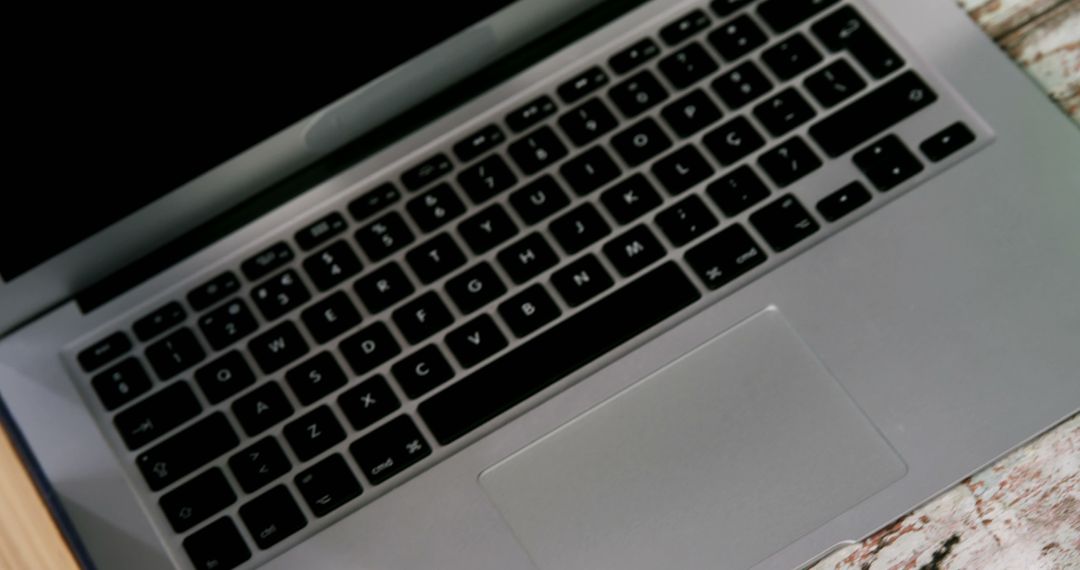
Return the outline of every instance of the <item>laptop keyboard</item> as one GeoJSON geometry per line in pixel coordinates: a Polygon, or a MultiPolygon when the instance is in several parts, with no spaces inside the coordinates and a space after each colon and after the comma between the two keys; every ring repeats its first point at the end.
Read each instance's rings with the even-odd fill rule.
{"type": "Polygon", "coordinates": [[[941,96],[854,7],[831,0],[717,0],[658,27],[654,35],[634,37],[543,93],[507,110],[440,152],[409,165],[389,181],[368,185],[339,209],[324,211],[246,258],[216,271],[117,330],[107,331],[75,351],[101,419],[196,569],[223,570],[264,559],[255,553],[315,531],[323,517],[343,514],[444,457],[443,448],[492,426],[492,420],[701,300],[714,300],[772,266],[785,252],[819,239],[977,138],[963,120],[941,125],[921,139],[921,154],[889,129],[938,101],[941,96]],[[806,202],[798,183],[835,161],[854,165],[856,173],[813,202],[806,202]]]}

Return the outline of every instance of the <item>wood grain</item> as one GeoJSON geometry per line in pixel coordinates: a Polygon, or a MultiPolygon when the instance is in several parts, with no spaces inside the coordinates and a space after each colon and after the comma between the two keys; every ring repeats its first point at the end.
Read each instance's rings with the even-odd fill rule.
{"type": "Polygon", "coordinates": [[[74,570],[77,565],[60,532],[57,528],[35,486],[25,470],[7,434],[0,428],[0,570],[74,570]]]}

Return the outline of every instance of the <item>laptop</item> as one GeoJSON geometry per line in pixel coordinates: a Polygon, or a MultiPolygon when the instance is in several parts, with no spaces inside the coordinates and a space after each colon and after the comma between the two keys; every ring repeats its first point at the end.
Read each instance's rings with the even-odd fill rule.
{"type": "Polygon", "coordinates": [[[275,26],[183,14],[162,29],[97,28],[67,54],[76,82],[46,66],[36,102],[54,111],[20,113],[39,127],[66,115],[77,129],[40,128],[12,167],[35,175],[6,196],[0,294],[0,392],[95,568],[494,570],[795,568],[862,538],[1080,409],[1080,133],[951,0],[698,0],[624,2],[505,0],[439,8],[406,1],[361,13],[280,14],[275,26]]]}

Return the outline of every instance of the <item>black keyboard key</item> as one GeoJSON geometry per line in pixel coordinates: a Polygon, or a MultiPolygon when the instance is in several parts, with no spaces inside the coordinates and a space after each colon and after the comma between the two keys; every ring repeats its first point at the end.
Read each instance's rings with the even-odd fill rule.
{"type": "Polygon", "coordinates": [[[888,135],[853,155],[853,160],[856,165],[879,191],[888,191],[922,171],[923,167],[921,163],[895,135],[888,135]]]}
{"type": "Polygon", "coordinates": [[[749,221],[775,251],[783,251],[816,232],[819,228],[818,224],[794,196],[785,195],[750,215],[749,221]]]}
{"type": "Polygon", "coordinates": [[[355,237],[360,246],[372,261],[379,261],[399,250],[414,241],[414,235],[397,212],[390,212],[374,222],[361,228],[356,232],[355,237]]]}
{"type": "Polygon", "coordinates": [[[634,69],[659,54],[660,50],[659,46],[650,38],[644,38],[625,48],[611,57],[608,63],[613,70],[619,74],[624,74],[634,69]]]}
{"type": "Polygon", "coordinates": [[[233,402],[232,411],[243,429],[248,436],[253,436],[266,430],[292,415],[293,409],[281,388],[276,382],[269,381],[233,402]]]}
{"type": "Polygon", "coordinates": [[[239,351],[233,350],[226,353],[202,368],[197,369],[193,375],[203,393],[211,404],[215,404],[229,398],[245,388],[255,383],[255,376],[246,360],[239,351]]]}
{"type": "Polygon", "coordinates": [[[762,53],[762,59],[778,78],[784,80],[791,79],[822,61],[822,54],[801,34],[796,34],[773,45],[762,53]]]}
{"type": "Polygon", "coordinates": [[[194,310],[200,311],[212,305],[234,293],[240,289],[240,282],[232,272],[224,272],[207,282],[190,291],[186,298],[194,310]]]}
{"type": "Polygon", "coordinates": [[[341,341],[340,350],[356,375],[361,375],[366,373],[389,360],[401,352],[401,348],[385,324],[378,322],[341,341]]]}
{"type": "Polygon", "coordinates": [[[301,319],[307,329],[316,342],[323,343],[333,339],[360,323],[362,319],[361,315],[352,302],[344,292],[339,291],[310,306],[301,312],[301,319]]]}
{"type": "Polygon", "coordinates": [[[383,377],[376,375],[343,393],[338,399],[339,406],[353,428],[358,431],[366,428],[400,408],[400,402],[383,377]]]}
{"type": "Polygon", "coordinates": [[[417,398],[452,378],[454,373],[448,362],[435,345],[428,345],[397,362],[391,368],[391,373],[407,396],[413,399],[417,398]]]}
{"type": "Polygon", "coordinates": [[[213,349],[221,349],[250,334],[258,328],[258,324],[243,300],[236,299],[202,316],[198,321],[200,329],[213,349]]]}
{"type": "Polygon", "coordinates": [[[515,283],[524,283],[557,263],[558,259],[555,253],[544,239],[537,233],[533,233],[504,249],[497,254],[497,258],[500,264],[515,283]]]}
{"type": "Polygon", "coordinates": [[[498,311],[513,333],[519,337],[524,337],[557,318],[562,313],[551,297],[540,284],[534,284],[499,305],[498,311]]]}
{"type": "Polygon", "coordinates": [[[482,262],[446,282],[446,291],[462,313],[467,314],[473,312],[506,292],[506,287],[488,262],[482,262]]]}
{"type": "Polygon", "coordinates": [[[714,290],[730,282],[766,260],[767,256],[741,225],[734,225],[723,230],[688,251],[685,256],[687,262],[705,285],[714,290]]]}
{"type": "Polygon", "coordinates": [[[664,100],[668,97],[668,93],[651,72],[647,71],[642,71],[612,88],[608,91],[609,96],[625,117],[634,117],[664,100]]]}
{"type": "Polygon", "coordinates": [[[467,368],[474,365],[506,347],[508,343],[504,335],[500,331],[492,318],[488,314],[483,314],[445,335],[445,341],[450,350],[461,365],[467,368]]]}
{"type": "Polygon", "coordinates": [[[455,154],[462,162],[466,162],[470,161],[505,141],[505,136],[503,132],[497,125],[489,124],[454,145],[453,150],[455,154]]]}
{"type": "Polygon", "coordinates": [[[409,343],[416,344],[448,326],[452,323],[453,317],[439,297],[435,292],[430,291],[419,296],[392,313],[393,320],[409,343]]]}
{"type": "Polygon", "coordinates": [[[708,186],[707,191],[709,196],[725,216],[734,217],[769,196],[769,191],[766,185],[749,166],[743,165],[708,186]]]}
{"type": "Polygon", "coordinates": [[[253,289],[251,294],[255,304],[267,320],[272,320],[300,306],[310,299],[310,294],[297,273],[293,270],[289,269],[269,279],[253,289]]]}
{"type": "Polygon", "coordinates": [[[517,179],[501,156],[497,154],[493,154],[460,172],[457,179],[460,186],[474,203],[479,204],[493,197],[517,183],[517,179]]]}
{"type": "Polygon", "coordinates": [[[402,471],[431,453],[431,449],[412,421],[406,416],[399,416],[350,445],[350,451],[362,471],[372,484],[379,484],[402,471]]]}
{"type": "Polygon", "coordinates": [[[486,252],[501,244],[518,233],[517,227],[502,207],[496,203],[479,212],[458,225],[458,230],[472,251],[478,255],[486,252]]]}
{"type": "Polygon", "coordinates": [[[565,162],[560,168],[560,173],[575,192],[580,196],[584,196],[614,180],[620,175],[621,171],[609,154],[600,146],[595,146],[576,157],[565,162]]]}
{"type": "Polygon", "coordinates": [[[405,207],[422,231],[429,232],[461,214],[465,211],[465,206],[448,183],[442,183],[409,201],[405,207]]]}
{"type": "Polygon", "coordinates": [[[612,137],[611,144],[628,165],[635,166],[653,157],[671,147],[671,140],[660,128],[658,124],[651,118],[646,118],[619,133],[612,137]]]}
{"type": "Polygon", "coordinates": [[[569,104],[575,102],[604,85],[608,84],[608,76],[603,70],[596,66],[593,66],[558,86],[556,90],[559,96],[564,102],[569,104]]]}
{"type": "Polygon", "coordinates": [[[747,15],[742,15],[724,23],[708,35],[708,40],[720,55],[727,61],[734,61],[752,51],[766,42],[767,38],[765,34],[757,24],[747,15]]]}
{"type": "Polygon", "coordinates": [[[133,357],[129,357],[110,368],[94,376],[91,380],[91,384],[105,408],[111,411],[131,401],[151,388],[151,381],[139,361],[133,357]]]}
{"type": "Polygon", "coordinates": [[[727,16],[746,5],[754,1],[755,0],[714,0],[710,4],[711,9],[720,16],[727,16]]]}
{"type": "Polygon", "coordinates": [[[186,318],[186,312],[178,302],[170,302],[147,315],[133,322],[133,330],[137,338],[142,341],[147,341],[183,322],[186,318]]]}
{"type": "Polygon", "coordinates": [[[154,440],[199,414],[202,408],[191,389],[186,382],[177,382],[146,398],[116,415],[113,422],[129,450],[134,450],[154,440]]]}
{"type": "Polygon", "coordinates": [[[820,167],[823,163],[800,137],[793,137],[761,155],[758,160],[758,164],[778,186],[785,187],[820,167]]]}
{"type": "Polygon", "coordinates": [[[559,118],[558,122],[563,131],[575,145],[582,146],[591,142],[600,136],[614,129],[617,125],[617,121],[614,116],[602,102],[599,98],[592,98],[574,109],[564,114],[559,118]]]}
{"type": "Polygon", "coordinates": [[[291,248],[283,241],[279,241],[244,262],[241,266],[241,270],[249,280],[255,281],[293,260],[294,254],[291,248]]]}
{"type": "Polygon", "coordinates": [[[825,107],[831,107],[857,93],[865,87],[866,83],[851,66],[844,60],[840,59],[807,77],[804,85],[821,105],[825,107]]]}
{"type": "Polygon", "coordinates": [[[305,271],[318,290],[325,291],[337,285],[362,270],[362,264],[350,246],[343,239],[338,241],[304,260],[303,265],[305,271]]]}
{"type": "Polygon", "coordinates": [[[298,474],[294,480],[297,488],[316,517],[324,516],[361,494],[361,486],[341,455],[335,453],[298,474]]]}
{"type": "Polygon", "coordinates": [[[718,65],[706,51],[696,42],[690,44],[661,60],[658,65],[660,70],[669,81],[677,88],[682,89],[709,75],[719,69],[718,65]]]}
{"type": "Polygon", "coordinates": [[[695,133],[722,118],[722,113],[705,92],[698,88],[674,102],[663,108],[661,114],[670,127],[681,137],[687,137],[695,133]]]}
{"type": "Polygon", "coordinates": [[[84,372],[90,372],[117,358],[128,351],[132,346],[131,342],[125,334],[119,331],[113,333],[78,353],[77,358],[84,372]]]}
{"type": "Polygon", "coordinates": [[[145,355],[151,366],[160,379],[167,380],[200,362],[205,358],[206,354],[191,330],[185,327],[178,330],[149,346],[145,351],[145,355]]]}
{"type": "Polygon", "coordinates": [[[232,570],[251,558],[251,553],[232,520],[227,517],[223,517],[184,539],[183,546],[192,562],[194,568],[198,570],[232,570]]]}
{"type": "Polygon", "coordinates": [[[549,229],[563,249],[569,254],[575,253],[596,242],[611,233],[611,228],[591,203],[585,203],[558,218],[550,224],[549,229]]]}
{"type": "Polygon", "coordinates": [[[135,462],[151,489],[157,491],[192,472],[234,448],[240,443],[222,412],[216,412],[179,432],[138,456],[135,462]]]}
{"type": "Polygon", "coordinates": [[[963,122],[956,122],[922,142],[919,148],[927,158],[934,162],[940,161],[976,140],[974,134],[963,122]]]}
{"type": "Polygon", "coordinates": [[[283,430],[283,434],[299,460],[306,461],[314,457],[345,439],[345,433],[341,425],[336,419],[328,406],[323,405],[286,425],[283,430]]]}
{"type": "Polygon", "coordinates": [[[772,89],[772,84],[752,61],[747,61],[730,71],[723,74],[711,83],[712,87],[730,109],[737,109],[765,94],[772,89]]]}
{"type": "Polygon", "coordinates": [[[253,332],[258,328],[258,324],[247,305],[242,299],[237,298],[202,316],[198,321],[200,329],[210,345],[217,350],[225,347],[253,332]]]}
{"type": "Polygon", "coordinates": [[[333,237],[340,234],[347,228],[348,224],[344,217],[336,212],[331,212],[301,229],[293,236],[296,242],[304,251],[309,251],[321,245],[333,237]]]}
{"type": "Polygon", "coordinates": [[[871,194],[861,182],[854,181],[830,194],[818,202],[816,208],[825,220],[832,222],[838,220],[871,200],[871,194]]]}
{"type": "Polygon", "coordinates": [[[308,346],[295,325],[290,321],[284,321],[271,329],[253,338],[248,344],[248,349],[256,362],[264,373],[270,374],[296,360],[308,352],[308,346]]]}
{"type": "Polygon", "coordinates": [[[359,196],[348,204],[348,209],[352,217],[357,221],[362,221],[401,199],[401,194],[392,183],[387,182],[359,196]]]}
{"type": "Polygon", "coordinates": [[[767,0],[758,5],[758,13],[775,32],[782,32],[788,30],[818,14],[835,4],[838,0],[767,0]]]}
{"type": "Polygon", "coordinates": [[[717,159],[720,163],[726,166],[737,162],[763,146],[766,142],[746,118],[740,116],[733,119],[706,134],[703,139],[705,146],[717,159]]]}
{"type": "Polygon", "coordinates": [[[603,247],[603,252],[622,276],[629,276],[641,270],[662,257],[665,253],[664,248],[649,229],[644,225],[639,225],[606,243],[603,247]]]}
{"type": "Polygon", "coordinates": [[[510,144],[508,148],[509,154],[525,174],[533,174],[560,160],[567,154],[567,149],[550,128],[545,126],[540,128],[510,144]]]}
{"type": "Polygon", "coordinates": [[[549,96],[543,95],[516,109],[506,116],[506,124],[515,132],[521,132],[533,126],[552,114],[556,111],[556,106],[549,96]]]}
{"type": "Polygon", "coordinates": [[[215,467],[195,477],[174,490],[162,496],[158,503],[175,532],[182,533],[219,512],[235,502],[237,497],[220,469],[215,467]]]}
{"type": "Polygon", "coordinates": [[[532,225],[544,219],[569,204],[569,198],[552,176],[545,175],[511,194],[509,200],[512,205],[526,225],[532,225]]]}
{"type": "Polygon", "coordinates": [[[675,263],[667,263],[591,305],[420,404],[419,414],[441,444],[448,444],[587,364],[697,300],[701,296],[675,263]]]}
{"type": "Polygon", "coordinates": [[[589,254],[553,273],[551,283],[569,306],[575,307],[588,301],[613,286],[613,281],[594,255],[589,254]]]}
{"type": "Polygon", "coordinates": [[[465,263],[465,256],[451,236],[447,233],[443,232],[410,251],[406,255],[406,260],[422,283],[430,283],[448,274],[465,263]]]}
{"type": "Polygon", "coordinates": [[[881,78],[904,66],[904,61],[858,13],[855,9],[849,6],[844,6],[813,25],[811,30],[831,51],[847,50],[872,77],[881,78]]]}
{"type": "Polygon", "coordinates": [[[676,195],[692,187],[708,178],[714,173],[713,169],[698,150],[692,145],[688,144],[654,163],[651,170],[670,195],[676,195]]]}
{"type": "Polygon", "coordinates": [[[290,470],[291,464],[278,442],[272,437],[266,437],[229,458],[228,462],[230,469],[243,491],[247,493],[252,493],[272,482],[290,470]]]}
{"type": "Polygon", "coordinates": [[[711,20],[702,10],[693,10],[675,21],[661,28],[659,33],[661,38],[669,45],[675,45],[699,32],[709,27],[711,20]]]}
{"type": "Polygon", "coordinates": [[[333,356],[327,352],[322,352],[289,370],[285,375],[285,379],[301,404],[305,406],[315,402],[346,384],[346,376],[333,356]]]}
{"type": "Polygon", "coordinates": [[[261,549],[267,549],[306,526],[306,520],[292,496],[284,485],[280,485],[240,507],[239,514],[256,545],[261,549]]]}
{"type": "Polygon", "coordinates": [[[661,212],[656,216],[656,223],[674,246],[681,246],[703,235],[718,225],[718,220],[708,209],[702,200],[696,195],[690,195],[685,199],[661,212]]]}
{"type": "Polygon", "coordinates": [[[415,288],[403,271],[396,263],[391,262],[369,273],[354,284],[354,289],[368,311],[372,313],[378,313],[404,299],[413,293],[415,288]]]}
{"type": "Polygon", "coordinates": [[[813,118],[816,113],[805,99],[793,88],[789,88],[767,99],[753,109],[754,114],[758,119],[774,137],[778,137],[786,133],[813,118]]]}
{"type": "Polygon", "coordinates": [[[415,191],[427,185],[437,179],[450,172],[453,168],[451,161],[444,154],[440,153],[425,160],[419,164],[402,173],[401,178],[402,183],[408,190],[415,191]]]}
{"type": "Polygon", "coordinates": [[[601,201],[619,224],[626,224],[647,213],[662,203],[662,199],[649,181],[641,174],[636,174],[619,183],[601,194],[601,201]]]}
{"type": "Polygon", "coordinates": [[[831,157],[838,157],[936,101],[938,95],[915,73],[909,70],[894,78],[887,83],[810,127],[809,134],[831,157]]]}

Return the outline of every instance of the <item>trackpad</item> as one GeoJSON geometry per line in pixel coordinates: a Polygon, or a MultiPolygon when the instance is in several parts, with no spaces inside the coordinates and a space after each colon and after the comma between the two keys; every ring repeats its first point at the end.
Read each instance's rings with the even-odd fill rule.
{"type": "Polygon", "coordinates": [[[777,310],[771,308],[738,325],[482,473],[479,480],[535,563],[543,570],[569,569],[748,568],[905,475],[906,467],[777,310]]]}

